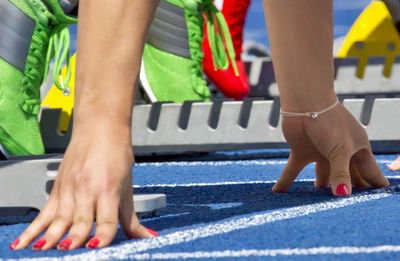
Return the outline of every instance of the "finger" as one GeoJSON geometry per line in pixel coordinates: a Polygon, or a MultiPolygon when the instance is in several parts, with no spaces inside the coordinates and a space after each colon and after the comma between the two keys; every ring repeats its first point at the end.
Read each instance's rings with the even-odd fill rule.
{"type": "Polygon", "coordinates": [[[121,227],[123,231],[128,238],[136,238],[134,239],[142,238],[146,238],[150,237],[157,236],[156,232],[150,229],[146,228],[140,224],[137,216],[134,210],[133,203],[133,192],[132,187],[130,184],[129,187],[125,192],[122,197],[120,206],[119,211],[119,217],[121,227]]]}
{"type": "Polygon", "coordinates": [[[392,171],[400,170],[400,157],[398,157],[398,158],[389,165],[388,164],[388,168],[391,172],[392,171]]]}
{"type": "Polygon", "coordinates": [[[120,196],[118,194],[110,195],[103,194],[99,199],[97,203],[96,214],[96,231],[94,236],[86,245],[87,248],[102,248],[108,246],[111,242],[115,235],[117,231],[118,221],[118,209],[120,196]]]}
{"type": "MultiPolygon", "coordinates": [[[[49,199],[39,214],[23,233],[22,233],[18,239],[13,242],[10,248],[14,250],[18,250],[26,248],[30,244],[50,226],[51,222],[56,214],[58,204],[59,196],[59,182],[61,175],[57,173],[57,177],[51,190],[49,197],[49,199]]],[[[62,173],[59,170],[58,173],[62,173]]]]}
{"type": "Polygon", "coordinates": [[[33,250],[40,251],[48,250],[53,248],[58,242],[68,231],[71,226],[73,217],[74,207],[74,202],[70,188],[65,187],[60,189],[60,198],[56,214],[44,236],[33,245],[33,250]]]}
{"type": "Polygon", "coordinates": [[[352,187],[351,184],[351,180],[349,171],[350,157],[346,156],[341,153],[337,153],[335,157],[331,158],[329,162],[331,167],[330,173],[330,181],[332,193],[336,196],[344,196],[351,195],[351,191],[352,187]]]}
{"type": "Polygon", "coordinates": [[[75,205],[73,223],[70,230],[68,237],[59,243],[57,248],[61,251],[70,250],[78,248],[84,245],[92,230],[93,226],[95,206],[95,201],[83,193],[76,193],[80,196],[75,196],[75,205]]]}
{"type": "Polygon", "coordinates": [[[54,197],[49,199],[49,200],[39,214],[23,233],[20,236],[10,247],[11,249],[18,250],[26,248],[30,244],[49,227],[54,216],[55,216],[57,207],[57,199],[54,197]]]}
{"type": "Polygon", "coordinates": [[[356,188],[361,189],[369,187],[369,185],[361,176],[356,164],[352,160],[350,163],[350,173],[352,185],[356,188]]]}
{"type": "Polygon", "coordinates": [[[329,162],[316,162],[315,169],[316,175],[316,179],[314,184],[316,188],[328,188],[329,186],[329,181],[330,169],[329,162]]]}
{"type": "Polygon", "coordinates": [[[281,176],[275,185],[273,186],[272,191],[276,193],[282,193],[286,191],[290,186],[304,167],[308,164],[307,163],[295,159],[293,155],[294,154],[290,154],[288,161],[281,175],[281,176]]]}
{"type": "Polygon", "coordinates": [[[354,154],[353,159],[363,179],[372,186],[376,188],[385,187],[389,186],[389,182],[387,178],[383,176],[383,175],[370,149],[362,149],[354,154]]]}

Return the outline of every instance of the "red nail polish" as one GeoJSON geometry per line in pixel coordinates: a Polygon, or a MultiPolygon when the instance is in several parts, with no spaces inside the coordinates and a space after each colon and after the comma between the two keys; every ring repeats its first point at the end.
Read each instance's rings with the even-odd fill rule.
{"type": "Polygon", "coordinates": [[[151,229],[147,228],[146,229],[147,231],[155,237],[159,236],[157,235],[159,234],[155,231],[151,229]]]}
{"type": "Polygon", "coordinates": [[[339,195],[349,195],[349,191],[348,187],[344,184],[341,184],[337,186],[336,193],[339,195]]]}
{"type": "Polygon", "coordinates": [[[15,247],[19,244],[20,240],[19,238],[13,242],[10,246],[11,251],[12,250],[16,248],[15,247]]]}
{"type": "Polygon", "coordinates": [[[68,238],[66,239],[61,242],[60,243],[58,246],[60,250],[68,250],[72,243],[72,239],[68,239],[68,238]]]}
{"type": "Polygon", "coordinates": [[[40,249],[46,244],[46,240],[42,238],[33,245],[33,248],[37,248],[40,249]]]}
{"type": "Polygon", "coordinates": [[[92,238],[88,243],[88,247],[93,249],[96,248],[97,248],[98,244],[99,246],[100,240],[97,238],[92,238]]]}

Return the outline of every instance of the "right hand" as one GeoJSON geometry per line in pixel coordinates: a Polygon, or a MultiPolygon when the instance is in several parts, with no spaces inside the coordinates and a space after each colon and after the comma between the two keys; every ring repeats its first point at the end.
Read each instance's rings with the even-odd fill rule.
{"type": "Polygon", "coordinates": [[[153,237],[152,233],[140,224],[133,208],[132,169],[134,160],[130,138],[120,135],[121,131],[109,131],[109,127],[90,126],[94,129],[88,128],[90,132],[82,131],[74,133],[61,164],[52,190],[48,201],[40,213],[32,223],[22,234],[19,242],[14,249],[22,249],[26,247],[45,231],[44,236],[34,245],[33,249],[38,251],[49,250],[58,245],[58,250],[69,250],[78,248],[84,245],[89,248],[100,248],[108,246],[116,234],[119,220],[123,232],[130,238],[142,238],[153,237]],[[94,218],[96,219],[96,230],[93,238],[87,242],[92,230],[94,218]],[[59,244],[60,239],[68,233],[67,239],[59,244]],[[106,130],[99,134],[98,129],[106,130]]]}

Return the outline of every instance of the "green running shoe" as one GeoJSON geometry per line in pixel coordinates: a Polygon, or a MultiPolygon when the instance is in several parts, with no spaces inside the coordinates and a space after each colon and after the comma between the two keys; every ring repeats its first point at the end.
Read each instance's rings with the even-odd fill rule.
{"type": "Polygon", "coordinates": [[[53,77],[58,87],[67,93],[68,89],[62,86],[67,86],[69,79],[58,81],[64,59],[69,65],[69,34],[67,24],[77,23],[77,20],[64,14],[57,0],[0,0],[0,151],[7,156],[12,155],[44,154],[44,150],[38,122],[38,115],[40,108],[40,86],[46,78],[50,61],[55,56],[54,72],[53,77]]]}
{"type": "Polygon", "coordinates": [[[150,27],[146,43],[144,49],[140,74],[140,84],[150,102],[169,101],[180,103],[187,101],[208,101],[210,97],[210,92],[204,79],[202,66],[203,56],[202,44],[205,20],[203,14],[207,17],[208,33],[215,68],[227,69],[229,64],[228,55],[235,69],[236,67],[234,50],[226,21],[211,0],[161,0],[156,10],[153,22],[150,27]],[[222,35],[227,43],[227,55],[222,35]]]}

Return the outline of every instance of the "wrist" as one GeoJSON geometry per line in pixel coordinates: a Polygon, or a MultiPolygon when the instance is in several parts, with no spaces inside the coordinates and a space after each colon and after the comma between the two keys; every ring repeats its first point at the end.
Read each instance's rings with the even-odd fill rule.
{"type": "Polygon", "coordinates": [[[293,93],[289,93],[288,95],[281,94],[280,101],[281,99],[281,111],[290,112],[317,112],[323,110],[328,107],[334,104],[338,100],[337,96],[333,90],[318,90],[314,92],[293,93]]]}
{"type": "Polygon", "coordinates": [[[112,139],[116,139],[128,142],[131,146],[131,121],[129,120],[114,117],[110,117],[103,115],[91,115],[91,117],[83,117],[81,115],[76,117],[77,119],[74,118],[72,136],[80,136],[102,138],[112,139]]]}

